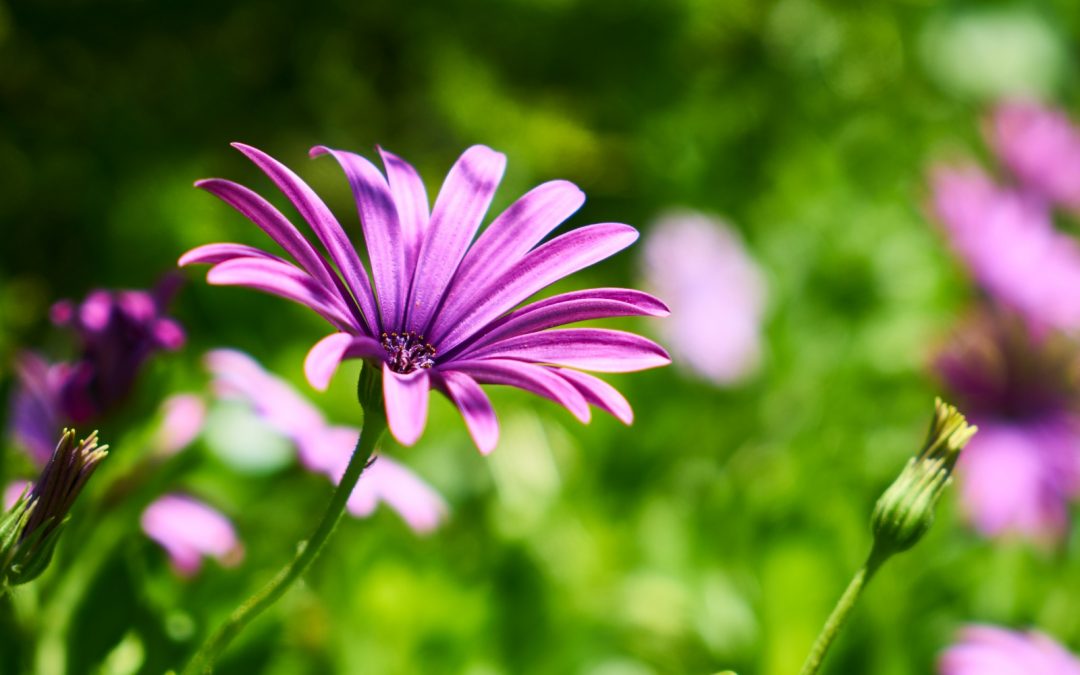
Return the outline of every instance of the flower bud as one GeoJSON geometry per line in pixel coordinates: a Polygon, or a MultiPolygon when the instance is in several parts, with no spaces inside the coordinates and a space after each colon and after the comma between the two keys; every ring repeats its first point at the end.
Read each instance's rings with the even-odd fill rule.
{"type": "Polygon", "coordinates": [[[73,503],[98,464],[106,455],[107,446],[98,447],[96,431],[76,444],[74,430],[66,429],[52,455],[28,494],[24,492],[9,512],[0,519],[0,587],[4,588],[29,582],[38,576],[47,568],[73,503]]]}
{"type": "Polygon", "coordinates": [[[935,506],[943,490],[951,481],[951,475],[962,449],[978,429],[968,424],[964,416],[957,409],[938,398],[935,402],[935,412],[922,452],[910,460],[900,475],[879,499],[873,513],[871,523],[875,541],[874,548],[878,554],[886,556],[907,550],[920,540],[933,524],[935,506]]]}

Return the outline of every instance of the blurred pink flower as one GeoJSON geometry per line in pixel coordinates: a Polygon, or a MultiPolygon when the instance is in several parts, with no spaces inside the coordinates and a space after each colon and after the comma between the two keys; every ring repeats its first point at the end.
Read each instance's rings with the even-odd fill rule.
{"type": "Polygon", "coordinates": [[[953,397],[979,431],[962,454],[958,468],[962,506],[978,530],[985,535],[1019,534],[1040,540],[1062,537],[1068,524],[1068,504],[1080,494],[1080,353],[1073,341],[1057,333],[1035,334],[1017,318],[986,310],[960,325],[947,347],[937,357],[935,366],[953,397]]]}
{"type": "Polygon", "coordinates": [[[206,406],[202,398],[194,394],[177,394],[169,397],[162,404],[162,419],[153,437],[151,444],[156,451],[168,455],[173,455],[190,445],[202,431],[206,415],[206,406]]]}
{"type": "Polygon", "coordinates": [[[1033,101],[1016,100],[1005,102],[996,107],[991,116],[988,132],[990,142],[1003,163],[1018,180],[1022,188],[1050,201],[1071,209],[1080,209],[1080,131],[1062,111],[1047,107],[1033,101]]]}
{"type": "Polygon", "coordinates": [[[11,509],[19,498],[30,485],[30,482],[26,480],[17,480],[10,483],[4,488],[2,506],[3,511],[7,511],[11,509]]]}
{"type": "Polygon", "coordinates": [[[151,503],[144,511],[141,517],[141,525],[146,535],[162,546],[168,554],[175,570],[183,576],[190,577],[197,573],[201,568],[204,557],[214,557],[224,566],[236,565],[243,558],[243,550],[232,524],[224,515],[207,505],[193,498],[177,494],[168,494],[151,503]]]}
{"type": "MultiPolygon", "coordinates": [[[[213,377],[213,387],[220,396],[246,401],[267,424],[296,444],[300,461],[307,470],[327,475],[335,484],[340,481],[357,442],[360,431],[350,427],[328,425],[321,412],[284,381],[263,369],[253,358],[241,352],[230,350],[215,350],[206,355],[205,362],[213,377]]],[[[443,499],[433,488],[405,467],[384,456],[380,456],[363,473],[347,504],[348,511],[359,518],[370,515],[381,500],[400,515],[413,530],[421,533],[433,530],[445,519],[447,508],[443,499]]]]}
{"type": "Polygon", "coordinates": [[[675,362],[717,385],[729,385],[746,378],[756,370],[761,358],[762,324],[766,301],[766,282],[763,274],[736,232],[723,222],[695,212],[685,211],[664,215],[651,226],[644,242],[643,269],[647,284],[655,294],[667,299],[671,312],[670,319],[660,325],[659,330],[676,356],[675,362]]]}
{"type": "Polygon", "coordinates": [[[940,657],[938,667],[939,675],[1080,675],[1080,661],[1051,638],[1037,631],[1019,632],[988,625],[971,625],[960,631],[959,641],[947,649],[940,657]]]}
{"type": "Polygon", "coordinates": [[[968,266],[977,282],[998,302],[1022,314],[1033,326],[1066,329],[1080,329],[1080,244],[1070,236],[1056,230],[1047,206],[1038,198],[1014,189],[998,186],[981,170],[975,167],[955,168],[938,167],[932,174],[933,208],[954,250],[968,266]]]}

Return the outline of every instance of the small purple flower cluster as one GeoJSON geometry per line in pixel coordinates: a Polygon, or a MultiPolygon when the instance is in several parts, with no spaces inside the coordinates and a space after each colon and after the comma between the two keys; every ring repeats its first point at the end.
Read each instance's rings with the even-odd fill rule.
{"type": "Polygon", "coordinates": [[[79,355],[75,360],[53,363],[34,353],[21,354],[16,366],[20,382],[12,400],[11,425],[14,437],[40,465],[49,458],[61,430],[66,426],[84,426],[96,424],[121,404],[131,392],[143,364],[158,351],[179,349],[185,341],[185,334],[177,322],[164,313],[179,284],[178,276],[167,276],[154,290],[94,290],[80,303],[61,301],[52,307],[51,316],[54,324],[70,329],[77,340],[79,355]]]}

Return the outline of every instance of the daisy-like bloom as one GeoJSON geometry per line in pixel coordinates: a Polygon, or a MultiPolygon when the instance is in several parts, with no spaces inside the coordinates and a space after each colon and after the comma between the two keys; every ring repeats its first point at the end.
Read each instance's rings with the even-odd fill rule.
{"type": "Polygon", "coordinates": [[[756,370],[761,358],[762,324],[766,300],[766,282],[763,274],[736,232],[727,224],[703,214],[688,211],[671,213],[661,217],[649,230],[644,243],[643,270],[647,286],[669,302],[673,310],[671,318],[661,325],[662,335],[676,357],[676,362],[716,385],[728,386],[746,378],[756,370]]]}
{"type": "Polygon", "coordinates": [[[977,529],[986,536],[1017,534],[1040,541],[1058,539],[1068,527],[1068,504],[1080,494],[1080,352],[1074,342],[1056,333],[1035,334],[1020,320],[997,311],[983,311],[961,326],[934,364],[947,387],[980,430],[960,459],[958,470],[962,505],[977,529]]]}
{"type": "MultiPolygon", "coordinates": [[[[329,425],[321,413],[286,382],[264,370],[253,358],[241,352],[230,350],[216,350],[206,354],[205,363],[214,377],[213,386],[220,397],[244,400],[263,420],[296,445],[301,463],[310,471],[325,474],[336,484],[340,482],[361,431],[350,427],[329,425]]],[[[381,501],[398,513],[414,531],[424,533],[435,529],[446,517],[447,507],[439,493],[407,468],[384,456],[380,456],[362,474],[347,503],[347,510],[356,517],[367,517],[381,501]]]]}
{"type": "Polygon", "coordinates": [[[147,536],[162,546],[169,556],[172,566],[181,576],[190,577],[199,571],[206,557],[216,558],[223,566],[232,566],[239,563],[243,556],[243,548],[229,519],[219,512],[206,504],[189,496],[178,494],[169,494],[157,499],[146,508],[141,517],[141,526],[147,536]]]}
{"type": "Polygon", "coordinates": [[[1080,131],[1062,111],[1047,107],[1033,101],[1015,100],[1000,104],[992,113],[988,131],[990,142],[1004,164],[1015,177],[1023,188],[1049,201],[1074,210],[1080,209],[1080,131]]]}
{"type": "Polygon", "coordinates": [[[475,238],[505,168],[505,156],[481,145],[468,149],[452,167],[430,211],[424,185],[414,168],[396,156],[381,150],[385,175],[364,157],[316,146],[311,155],[329,154],[341,165],[354,195],[366,246],[371,276],[340,224],[317,194],[292,171],[260,150],[240,144],[234,145],[278,186],[311,228],[327,257],[269,202],[248,188],[222,179],[201,180],[195,185],[216,195],[262,228],[296,263],[254,247],[225,243],[205,245],[183,255],[179,264],[212,263],[207,279],[211,284],[247,286],[299,302],[317,312],[338,330],[314,345],[305,362],[306,377],[317,389],[324,389],[342,359],[361,358],[381,369],[389,431],[404,445],[414,444],[426,425],[429,388],[439,389],[458,407],[478,448],[487,453],[497,444],[498,424],[491,404],[479,383],[512,385],[557,401],[582,421],[590,420],[590,402],[629,423],[632,413],[625,399],[610,385],[581,371],[627,372],[669,364],[668,355],[655,343],[628,332],[593,328],[547,329],[591,319],[633,315],[664,316],[668,310],[659,300],[636,290],[609,288],[564,293],[515,309],[519,304],[547,286],[632,244],[638,233],[628,225],[605,223],[580,228],[540,243],[554,229],[580,207],[585,197],[577,187],[565,181],[545,182],[516,201],[475,238]]]}
{"type": "Polygon", "coordinates": [[[978,168],[942,168],[934,172],[932,180],[934,213],[942,224],[953,248],[969,268],[976,281],[998,302],[1022,314],[1032,326],[1074,330],[1080,327],[1080,270],[1080,245],[1075,239],[1055,229],[1050,212],[1043,200],[1023,191],[1000,186],[978,168]]]}
{"type": "Polygon", "coordinates": [[[989,625],[972,625],[964,628],[960,633],[959,640],[941,655],[938,665],[939,675],[1080,675],[1080,660],[1051,638],[1037,631],[1020,632],[989,625]]]}

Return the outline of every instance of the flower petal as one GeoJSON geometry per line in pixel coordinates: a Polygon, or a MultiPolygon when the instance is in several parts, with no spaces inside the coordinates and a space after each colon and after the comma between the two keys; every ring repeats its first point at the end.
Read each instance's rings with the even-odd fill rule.
{"type": "Polygon", "coordinates": [[[182,267],[195,264],[216,264],[238,258],[256,258],[274,260],[282,263],[290,264],[283,259],[257,248],[245,245],[232,243],[213,243],[194,248],[183,254],[177,264],[182,267]]]}
{"type": "Polygon", "coordinates": [[[164,455],[173,455],[191,444],[203,430],[206,416],[206,405],[201,397],[193,394],[175,394],[166,399],[162,405],[163,417],[154,434],[151,445],[164,455]]]}
{"type": "Polygon", "coordinates": [[[574,386],[548,369],[534,364],[508,359],[487,359],[456,362],[452,364],[453,370],[462,372],[472,377],[479,383],[510,385],[550,399],[563,406],[583,423],[588,423],[592,417],[586,399],[574,386]]]}
{"type": "Polygon", "coordinates": [[[391,432],[400,443],[407,446],[413,445],[423,432],[427,418],[429,394],[429,378],[426,369],[419,369],[405,375],[394,372],[384,362],[383,367],[383,388],[388,425],[391,432]]]}
{"type": "Polygon", "coordinates": [[[469,355],[469,359],[487,359],[492,358],[515,359],[538,363],[545,363],[602,372],[628,372],[666,365],[670,363],[670,357],[660,346],[645,338],[628,332],[605,329],[579,328],[544,331],[527,334],[503,340],[477,350],[469,355]]]}
{"type": "MultiPolygon", "coordinates": [[[[261,169],[289,199],[313,229],[341,273],[368,323],[374,324],[378,316],[369,279],[351,242],[327,206],[309,186],[287,167],[260,150],[240,143],[232,144],[261,169]]],[[[364,331],[372,335],[376,334],[373,324],[364,331]]]]}
{"type": "Polygon", "coordinates": [[[381,500],[401,516],[412,530],[421,534],[434,530],[445,518],[447,511],[446,503],[438,492],[408,468],[380,454],[375,461],[363,472],[347,503],[347,507],[352,515],[360,517],[370,515],[381,500]]]}
{"type": "Polygon", "coordinates": [[[417,171],[409,164],[399,157],[379,147],[394,202],[397,208],[404,246],[406,273],[406,279],[411,281],[414,274],[422,242],[428,228],[430,218],[429,207],[425,186],[417,171]]]}
{"type": "Polygon", "coordinates": [[[480,347],[505,338],[581,321],[622,316],[649,316],[660,317],[669,315],[668,308],[658,299],[644,292],[628,289],[610,288],[577,291],[553,296],[528,305],[497,320],[458,347],[461,354],[466,355],[480,347]]]}
{"type": "Polygon", "coordinates": [[[424,335],[467,248],[482,221],[505,169],[506,159],[504,155],[484,146],[477,145],[466,150],[451,169],[435,202],[429,229],[423,240],[411,289],[406,322],[408,329],[424,335]]]}
{"type": "Polygon", "coordinates": [[[313,157],[328,153],[338,162],[346,175],[355,199],[375,283],[376,295],[384,330],[392,330],[402,324],[409,280],[406,276],[404,246],[397,210],[387,181],[375,166],[365,158],[354,153],[316,146],[309,152],[313,157]]]}
{"type": "Polygon", "coordinates": [[[236,285],[249,287],[297,302],[311,308],[341,330],[356,329],[355,321],[343,306],[340,298],[330,293],[304,272],[287,262],[260,258],[239,258],[220,263],[207,272],[207,282],[216,285],[236,285]]]}
{"type": "Polygon", "coordinates": [[[214,557],[224,565],[230,566],[239,562],[243,551],[232,523],[218,511],[198,500],[180,494],[166,494],[149,505],[141,515],[140,522],[145,533],[167,551],[176,570],[184,576],[191,576],[200,569],[203,556],[214,557]]]}
{"type": "Polygon", "coordinates": [[[304,362],[304,372],[308,381],[316,390],[325,391],[332,377],[341,361],[345,351],[352,340],[352,335],[347,333],[339,332],[327,336],[318,341],[309,351],[304,362]]]}
{"type": "MultiPolygon", "coordinates": [[[[222,200],[256,225],[298,262],[300,266],[312,276],[328,287],[337,287],[343,298],[352,298],[350,294],[329,264],[289,220],[267,200],[247,187],[227,180],[215,178],[197,181],[195,186],[206,191],[222,200]]],[[[354,307],[355,313],[360,314],[360,307],[354,307]]]]}
{"type": "Polygon", "coordinates": [[[430,335],[432,343],[445,353],[473,334],[482,329],[491,321],[541,289],[564,277],[610,256],[633,243],[638,237],[637,230],[627,225],[609,223],[583,227],[560,236],[536,248],[511,268],[478,290],[474,295],[481,300],[457,312],[440,312],[437,325],[430,335]]]}
{"type": "Polygon", "coordinates": [[[461,413],[471,437],[482,454],[489,454],[497,445],[499,434],[499,425],[494,409],[489,399],[477,382],[467,374],[455,371],[438,371],[433,373],[433,378],[441,391],[447,395],[461,413]]]}
{"type": "Polygon", "coordinates": [[[290,384],[265,370],[255,359],[240,351],[228,349],[218,349],[208,352],[204,357],[204,365],[212,376],[212,384],[217,395],[223,398],[240,399],[247,403],[258,416],[279,432],[295,441],[323,429],[326,423],[322,413],[294,389],[290,384]]]}
{"type": "Polygon", "coordinates": [[[630,425],[633,421],[633,412],[631,406],[618,390],[606,382],[592,375],[571,369],[558,368],[553,371],[571,382],[590,403],[608,412],[625,424],[630,425]]]}
{"type": "Polygon", "coordinates": [[[341,361],[347,358],[359,358],[380,357],[386,352],[379,342],[365,336],[355,336],[348,333],[338,332],[323,338],[312,347],[305,359],[304,370],[309,383],[318,391],[325,391],[329,384],[341,361]]]}
{"type": "Polygon", "coordinates": [[[461,307],[474,303],[477,289],[485,285],[483,281],[500,275],[516,263],[545,236],[579,209],[585,199],[584,192],[568,181],[557,180],[541,184],[520,198],[502,213],[488,226],[468,252],[455,275],[448,291],[442,312],[457,313],[461,307]]]}

